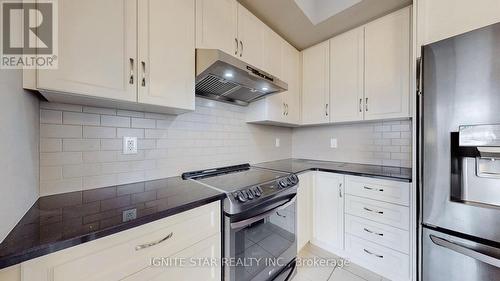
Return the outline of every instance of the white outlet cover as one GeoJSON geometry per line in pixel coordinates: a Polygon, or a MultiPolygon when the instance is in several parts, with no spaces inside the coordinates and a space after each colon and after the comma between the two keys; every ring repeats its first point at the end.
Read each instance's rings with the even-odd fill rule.
{"type": "Polygon", "coordinates": [[[338,143],[336,138],[331,138],[330,141],[330,147],[332,148],[336,148],[338,147],[338,143]]]}
{"type": "Polygon", "coordinates": [[[123,154],[137,154],[137,137],[124,137],[123,140],[123,154]]]}
{"type": "Polygon", "coordinates": [[[275,145],[276,147],[280,147],[280,139],[278,138],[276,138],[275,145]]]}

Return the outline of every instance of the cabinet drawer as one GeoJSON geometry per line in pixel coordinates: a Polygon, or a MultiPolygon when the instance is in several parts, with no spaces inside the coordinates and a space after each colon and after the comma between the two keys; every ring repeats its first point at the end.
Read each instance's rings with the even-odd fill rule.
{"type": "Polygon", "coordinates": [[[188,211],[112,235],[70,248],[36,259],[27,262],[22,265],[23,281],[64,281],[68,280],[79,281],[95,281],[100,280],[105,281],[120,280],[149,266],[151,257],[168,257],[220,232],[220,203],[217,202],[188,211]],[[138,245],[144,245],[157,242],[155,245],[138,249],[138,245]]]}
{"type": "Polygon", "coordinates": [[[409,208],[402,206],[378,201],[355,196],[347,195],[346,198],[346,213],[378,222],[406,230],[409,230],[409,208]]]}
{"type": "Polygon", "coordinates": [[[159,259],[154,260],[153,265],[122,280],[124,281],[149,281],[172,280],[196,280],[217,281],[221,281],[221,269],[220,265],[221,249],[221,235],[217,234],[198,243],[176,254],[169,259],[160,259],[163,257],[154,257],[159,259]],[[176,263],[184,262],[186,265],[172,266],[168,263],[176,263]],[[212,262],[213,261],[217,263],[209,266],[204,262],[212,262]]]}
{"type": "Polygon", "coordinates": [[[346,193],[349,194],[367,198],[374,199],[391,203],[400,204],[405,206],[409,206],[410,193],[409,193],[411,185],[409,183],[394,181],[377,179],[362,177],[350,176],[346,176],[346,193]]]}
{"type": "Polygon", "coordinates": [[[345,224],[347,234],[348,233],[368,241],[379,244],[407,254],[409,253],[409,232],[372,221],[350,215],[346,215],[345,224]]]}
{"type": "Polygon", "coordinates": [[[346,235],[346,249],[352,261],[360,265],[385,277],[395,280],[408,280],[409,276],[409,256],[393,250],[350,235],[346,235]]]}

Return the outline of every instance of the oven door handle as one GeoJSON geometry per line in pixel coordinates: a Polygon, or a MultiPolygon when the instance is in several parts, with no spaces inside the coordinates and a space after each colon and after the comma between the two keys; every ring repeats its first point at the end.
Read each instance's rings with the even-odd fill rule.
{"type": "Polygon", "coordinates": [[[230,223],[231,228],[234,229],[240,228],[248,225],[258,221],[268,216],[277,211],[286,209],[288,207],[296,202],[296,196],[297,198],[296,194],[294,197],[289,200],[285,203],[270,210],[266,212],[250,218],[240,221],[232,223],[230,223]]]}

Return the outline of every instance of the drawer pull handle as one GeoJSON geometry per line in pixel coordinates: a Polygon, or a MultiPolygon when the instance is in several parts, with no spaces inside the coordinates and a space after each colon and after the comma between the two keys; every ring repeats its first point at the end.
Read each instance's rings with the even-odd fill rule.
{"type": "Polygon", "coordinates": [[[380,236],[381,236],[385,235],[382,233],[378,233],[370,230],[366,228],[364,228],[364,232],[365,230],[366,232],[380,236]]]}
{"type": "Polygon", "coordinates": [[[377,257],[380,258],[384,258],[384,256],[382,255],[380,255],[373,253],[366,249],[363,249],[366,253],[377,257]]]}
{"type": "Polygon", "coordinates": [[[375,191],[383,192],[385,190],[383,189],[372,188],[370,187],[364,186],[364,189],[368,190],[375,191]]]}
{"type": "Polygon", "coordinates": [[[136,246],[135,249],[137,251],[151,247],[159,244],[169,239],[173,236],[173,232],[172,232],[165,237],[157,241],[152,242],[136,246]]]}
{"type": "Polygon", "coordinates": [[[365,207],[362,208],[367,211],[376,213],[381,214],[385,213],[382,211],[375,210],[365,207]]]}

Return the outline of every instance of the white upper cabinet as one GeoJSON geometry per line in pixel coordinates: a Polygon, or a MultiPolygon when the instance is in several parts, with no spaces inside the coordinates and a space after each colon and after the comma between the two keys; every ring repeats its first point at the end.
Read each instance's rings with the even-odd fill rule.
{"type": "MultiPolygon", "coordinates": [[[[237,37],[237,9],[238,5],[235,0],[196,0],[196,48],[219,49],[228,54],[238,56],[239,43],[237,37]]],[[[179,28],[179,32],[184,29],[179,28]]]]}
{"type": "Polygon", "coordinates": [[[417,0],[418,18],[417,20],[419,33],[419,44],[424,45],[444,39],[492,24],[500,22],[500,1],[496,0],[477,0],[473,1],[467,0],[417,0]]]}
{"type": "Polygon", "coordinates": [[[137,0],[113,0],[104,2],[99,0],[65,0],[58,2],[58,69],[52,70],[38,70],[35,89],[62,92],[109,99],[135,102],[137,98],[136,84],[137,70],[137,0]]]}
{"type": "Polygon", "coordinates": [[[409,117],[410,66],[410,8],[408,7],[370,23],[365,26],[365,120],[409,117]]]}
{"type": "Polygon", "coordinates": [[[85,1],[73,0],[58,1],[59,44],[58,69],[26,71],[25,75],[24,87],[38,90],[50,101],[58,102],[176,114],[194,110],[195,49],[195,0],[113,0],[105,1],[89,0],[85,1]]]}
{"type": "Polygon", "coordinates": [[[139,103],[193,110],[195,106],[195,98],[193,94],[195,90],[195,78],[193,74],[195,67],[195,40],[191,33],[185,30],[194,30],[195,18],[195,5],[194,0],[140,0],[138,5],[139,13],[139,59],[138,63],[139,83],[138,99],[139,103]]]}
{"type": "Polygon", "coordinates": [[[283,39],[278,35],[274,31],[267,27],[265,27],[264,37],[263,60],[263,70],[283,80],[283,61],[282,63],[283,57],[282,52],[283,50],[282,45],[283,39]]]}
{"type": "Polygon", "coordinates": [[[330,112],[329,103],[330,102],[329,93],[329,41],[324,42],[309,48],[302,52],[302,124],[306,125],[311,124],[316,124],[329,123],[330,121],[329,110],[330,112]]]}
{"type": "Polygon", "coordinates": [[[280,51],[280,59],[281,65],[280,70],[282,77],[279,78],[288,84],[288,90],[282,93],[272,95],[258,101],[251,103],[248,111],[247,122],[254,123],[282,125],[285,126],[296,126],[300,124],[300,79],[301,75],[300,60],[300,52],[284,40],[281,40],[280,51]]]}
{"type": "Polygon", "coordinates": [[[267,27],[255,16],[239,3],[238,6],[238,14],[237,19],[239,47],[238,52],[238,56],[244,61],[258,68],[264,68],[264,40],[267,27]]]}
{"type": "Polygon", "coordinates": [[[329,250],[338,250],[342,251],[344,248],[344,175],[322,172],[317,172],[315,176],[315,181],[313,195],[313,238],[320,246],[324,246],[329,250]]]}
{"type": "Polygon", "coordinates": [[[364,32],[364,28],[362,27],[345,33],[330,40],[330,98],[331,104],[330,108],[331,122],[343,122],[363,120],[364,104],[364,32]]]}

